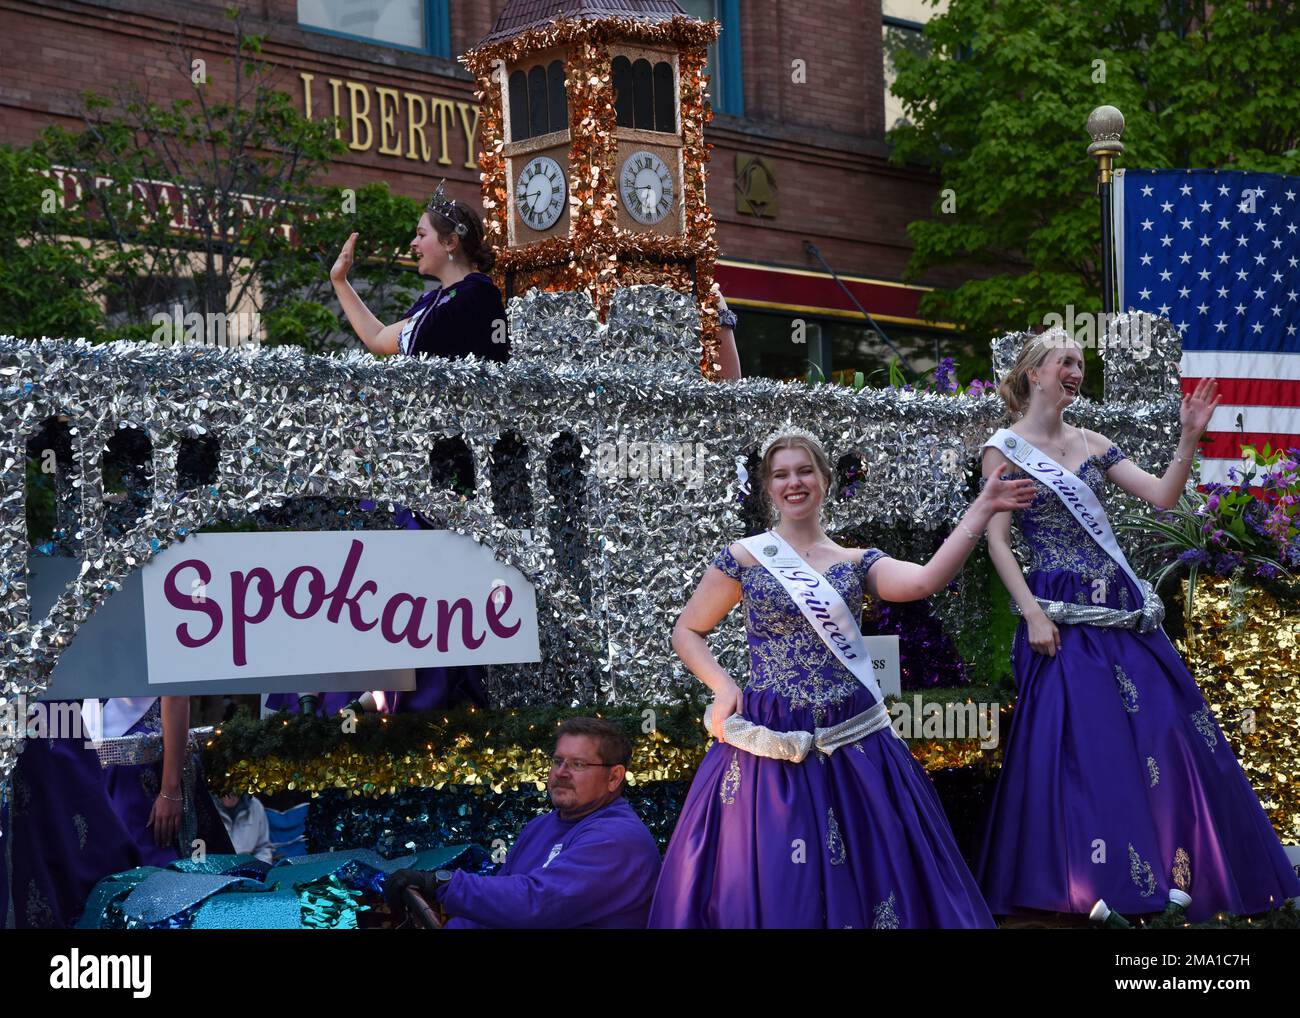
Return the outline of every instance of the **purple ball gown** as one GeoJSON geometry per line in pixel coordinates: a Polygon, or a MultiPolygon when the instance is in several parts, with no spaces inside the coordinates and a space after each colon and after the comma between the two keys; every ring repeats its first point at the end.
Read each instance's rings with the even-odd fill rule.
{"type": "MultiPolygon", "coordinates": [[[[1192,896],[1189,918],[1198,922],[1217,912],[1250,913],[1262,911],[1300,893],[1300,886],[1271,825],[1193,679],[1162,629],[1143,634],[1127,629],[1058,624],[1061,644],[1055,658],[1033,651],[1022,620],[1012,648],[1018,698],[977,868],[986,899],[996,915],[1023,909],[1087,913],[1099,898],[1121,913],[1161,912],[1175,886],[1192,896]]],[[[1088,605],[1104,589],[1106,606],[1132,611],[1141,604],[1141,594],[1123,570],[1092,540],[1056,495],[1041,483],[1033,505],[1014,514],[1033,557],[1026,579],[1036,597],[1088,605]]],[[[1125,456],[1115,446],[1084,461],[1075,475],[1099,495],[1108,469],[1125,456]]],[[[1008,469],[1006,479],[1028,476],[1008,469]]]]}
{"type": "MultiPolygon", "coordinates": [[[[993,927],[993,920],[960,853],[929,777],[889,726],[826,756],[815,749],[800,764],[753,755],[730,745],[714,742],[700,765],[667,850],[648,925],[659,928],[852,928],[993,927]]],[[[727,548],[712,563],[742,585],[752,671],[740,711],[746,719],[780,732],[831,726],[868,710],[877,702],[822,642],[783,587],[761,566],[741,567],[727,548]]],[[[860,610],[866,573],[884,554],[872,549],[858,563],[835,563],[824,574],[855,614],[860,610]]]]}
{"type": "MultiPolygon", "coordinates": [[[[82,911],[89,892],[102,877],[142,864],[139,849],[112,807],[98,755],[79,738],[32,738],[27,741],[11,776],[10,802],[0,813],[0,916],[7,927],[69,929],[82,911]]],[[[80,701],[50,701],[47,710],[59,704],[80,710],[80,701]]]]}
{"type": "MultiPolygon", "coordinates": [[[[105,769],[103,781],[112,807],[135,844],[143,865],[163,867],[190,854],[190,846],[177,842],[162,846],[157,845],[148,821],[162,786],[162,761],[145,764],[116,764],[105,769]]],[[[209,854],[226,854],[234,851],[228,835],[209,796],[201,759],[196,756],[190,764],[194,769],[194,835],[205,843],[209,854]]],[[[160,734],[162,730],[161,699],[156,699],[145,714],[128,729],[127,735],[160,734]]]]}
{"type": "MultiPolygon", "coordinates": [[[[121,764],[106,768],[104,782],[113,807],[125,828],[134,840],[144,865],[164,867],[182,857],[177,844],[158,846],[154,841],[151,829],[147,826],[150,814],[161,789],[161,763],[135,765],[121,764]]],[[[128,729],[127,735],[161,733],[161,700],[157,698],[145,714],[128,729]]]]}

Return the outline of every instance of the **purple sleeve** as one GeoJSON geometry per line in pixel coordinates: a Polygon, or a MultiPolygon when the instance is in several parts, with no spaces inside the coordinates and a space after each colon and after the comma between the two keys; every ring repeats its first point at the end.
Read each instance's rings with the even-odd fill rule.
{"type": "Polygon", "coordinates": [[[401,318],[403,320],[410,318],[437,296],[438,290],[436,290],[422,292],[415,302],[401,318]]]}
{"type": "Polygon", "coordinates": [[[1126,454],[1115,445],[1113,443],[1099,459],[1098,465],[1103,472],[1107,471],[1120,461],[1126,458],[1126,454]]]}
{"type": "Polygon", "coordinates": [[[711,564],[716,567],[727,576],[735,580],[740,580],[741,574],[741,567],[731,552],[729,546],[725,546],[715,557],[711,564]]]}
{"type": "Polygon", "coordinates": [[[570,928],[596,924],[605,917],[617,915],[637,906],[653,892],[656,859],[615,836],[597,829],[578,834],[546,867],[539,866],[526,873],[483,877],[458,870],[440,895],[440,902],[449,915],[491,928],[570,928]]]}
{"type": "Polygon", "coordinates": [[[871,568],[880,560],[888,557],[884,552],[874,548],[870,548],[865,550],[858,564],[861,582],[865,584],[867,576],[871,568]]]}

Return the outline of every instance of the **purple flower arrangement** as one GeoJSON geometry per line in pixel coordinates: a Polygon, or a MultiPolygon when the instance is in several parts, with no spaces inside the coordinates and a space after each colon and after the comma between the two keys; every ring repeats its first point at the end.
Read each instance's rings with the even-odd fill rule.
{"type": "Polygon", "coordinates": [[[924,377],[913,383],[908,383],[903,375],[898,361],[894,360],[890,366],[890,385],[903,391],[912,392],[925,392],[944,395],[960,395],[967,394],[977,397],[996,394],[997,385],[993,382],[976,378],[964,387],[958,381],[956,363],[952,357],[943,357],[928,377],[924,377]]]}
{"type": "Polygon", "coordinates": [[[1156,546],[1172,554],[1172,560],[1152,579],[1157,585],[1171,572],[1185,569],[1189,578],[1187,604],[1189,614],[1197,575],[1202,572],[1217,576],[1248,576],[1264,580],[1291,579],[1293,569],[1300,566],[1300,449],[1272,451],[1267,444],[1261,450],[1243,445],[1243,468],[1230,468],[1229,477],[1235,484],[1208,483],[1199,490],[1184,492],[1175,508],[1156,511],[1153,518],[1120,525],[1158,540],[1156,546]]]}
{"type": "Polygon", "coordinates": [[[914,602],[877,602],[873,623],[863,629],[873,635],[899,635],[900,685],[905,690],[967,685],[972,681],[971,668],[963,659],[954,641],[944,630],[943,623],[926,600],[914,602]]]}

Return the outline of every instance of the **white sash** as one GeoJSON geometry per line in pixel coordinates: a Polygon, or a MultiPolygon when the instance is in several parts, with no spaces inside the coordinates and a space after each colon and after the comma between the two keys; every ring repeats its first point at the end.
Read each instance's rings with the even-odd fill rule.
{"type": "Polygon", "coordinates": [[[1075,475],[1013,431],[1004,428],[996,432],[984,445],[996,447],[1015,466],[1042,482],[1058,496],[1085,531],[1116,563],[1132,581],[1144,601],[1145,585],[1135,574],[1118,544],[1103,507],[1093,491],[1075,475]]]}
{"type": "Polygon", "coordinates": [[[148,712],[157,697],[142,696],[83,701],[81,714],[88,730],[94,739],[122,737],[148,712]]]}
{"type": "Polygon", "coordinates": [[[840,595],[824,576],[808,565],[786,541],[772,530],[738,542],[782,585],[817,634],[841,662],[873,696],[878,704],[883,702],[884,697],[874,675],[872,664],[856,619],[840,595]]]}
{"type": "Polygon", "coordinates": [[[437,303],[438,297],[433,297],[426,306],[411,317],[401,331],[399,335],[399,352],[404,355],[411,355],[415,333],[419,326],[422,319],[432,308],[437,303]]]}

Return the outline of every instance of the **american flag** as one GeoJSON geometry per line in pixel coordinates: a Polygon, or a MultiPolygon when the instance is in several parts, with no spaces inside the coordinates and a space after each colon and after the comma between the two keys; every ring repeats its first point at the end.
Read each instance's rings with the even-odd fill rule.
{"type": "Polygon", "coordinates": [[[1168,318],[1182,334],[1183,352],[1180,370],[1184,392],[1191,392],[1202,377],[1218,378],[1222,400],[1210,423],[1202,447],[1201,482],[1233,483],[1227,471],[1241,465],[1241,445],[1300,448],[1300,178],[1238,171],[1188,170],[1119,170],[1115,206],[1120,308],[1150,312],[1168,318]]]}

